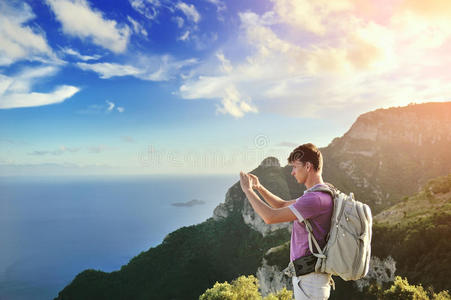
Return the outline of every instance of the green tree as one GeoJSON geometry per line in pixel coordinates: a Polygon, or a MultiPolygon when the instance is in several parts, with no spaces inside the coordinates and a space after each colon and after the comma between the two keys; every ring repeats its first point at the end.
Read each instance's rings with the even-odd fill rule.
{"type": "Polygon", "coordinates": [[[432,291],[427,292],[421,285],[410,285],[406,278],[402,278],[396,275],[393,285],[388,289],[384,291],[381,298],[385,300],[431,300],[447,300],[451,299],[448,291],[443,291],[437,294],[432,291]]]}
{"type": "Polygon", "coordinates": [[[200,296],[198,300],[288,300],[292,299],[292,291],[289,291],[284,288],[275,294],[271,294],[263,298],[258,290],[259,285],[258,280],[255,276],[251,275],[247,276],[242,276],[232,281],[231,285],[227,281],[223,283],[216,282],[213,287],[205,291],[205,293],[200,296]]]}

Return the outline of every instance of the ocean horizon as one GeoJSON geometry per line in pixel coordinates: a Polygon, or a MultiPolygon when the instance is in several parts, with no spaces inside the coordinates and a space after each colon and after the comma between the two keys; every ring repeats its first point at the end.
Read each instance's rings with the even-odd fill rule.
{"type": "Polygon", "coordinates": [[[109,272],[118,270],[132,258],[142,252],[161,243],[167,234],[181,227],[200,223],[212,216],[214,208],[225,199],[226,189],[239,180],[238,175],[208,175],[158,176],[154,175],[124,176],[92,176],[0,177],[0,239],[2,243],[0,253],[0,300],[31,300],[52,299],[79,273],[86,269],[94,269],[109,272]]]}

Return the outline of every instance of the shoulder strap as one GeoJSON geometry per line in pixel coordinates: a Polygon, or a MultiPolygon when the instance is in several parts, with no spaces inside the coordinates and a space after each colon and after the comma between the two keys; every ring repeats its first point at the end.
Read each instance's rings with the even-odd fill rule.
{"type": "MultiPolygon", "coordinates": [[[[311,225],[309,221],[307,220],[303,220],[303,221],[306,226],[305,226],[308,233],[309,247],[310,252],[315,256],[319,258],[326,258],[322,250],[313,234],[313,230],[311,225]],[[312,244],[314,244],[318,252],[319,253],[314,253],[312,244]]],[[[336,189],[333,185],[329,183],[325,183],[325,185],[321,185],[314,187],[310,190],[308,191],[313,192],[325,192],[330,194],[333,200],[336,195],[336,189]]]]}
{"type": "Polygon", "coordinates": [[[337,190],[332,184],[328,183],[323,184],[325,185],[321,185],[313,187],[311,190],[308,191],[313,192],[325,192],[329,193],[332,197],[333,198],[335,197],[337,193],[337,190]]]}
{"type": "Polygon", "coordinates": [[[316,257],[321,258],[326,258],[326,257],[323,252],[316,239],[313,234],[313,230],[311,225],[309,221],[305,219],[303,221],[307,230],[308,234],[309,248],[310,252],[316,257]],[[315,253],[313,250],[313,247],[312,242],[313,242],[318,252],[319,253],[315,253]]]}

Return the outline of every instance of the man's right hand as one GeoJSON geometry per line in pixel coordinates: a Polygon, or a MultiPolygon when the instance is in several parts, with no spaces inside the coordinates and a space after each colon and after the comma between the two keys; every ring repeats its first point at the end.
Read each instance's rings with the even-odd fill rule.
{"type": "Polygon", "coordinates": [[[247,174],[250,176],[252,183],[252,188],[255,189],[259,190],[261,187],[261,185],[257,176],[253,174],[249,173],[247,174]]]}

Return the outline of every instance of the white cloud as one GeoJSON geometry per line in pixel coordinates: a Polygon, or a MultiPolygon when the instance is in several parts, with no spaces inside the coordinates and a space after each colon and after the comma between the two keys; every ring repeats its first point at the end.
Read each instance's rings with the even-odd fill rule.
{"type": "Polygon", "coordinates": [[[99,74],[101,78],[106,79],[113,77],[120,76],[126,76],[130,75],[137,76],[143,72],[139,69],[129,65],[124,65],[113,63],[95,63],[91,64],[85,63],[77,63],[77,66],[86,71],[87,70],[93,71],[99,74]]]}
{"type": "Polygon", "coordinates": [[[226,10],[226,6],[224,2],[220,0],[205,0],[208,2],[215,5],[217,7],[217,11],[218,13],[223,11],[226,10]]]}
{"type": "Polygon", "coordinates": [[[141,24],[129,16],[127,16],[128,21],[132,24],[133,28],[133,32],[136,34],[140,34],[146,37],[148,36],[148,34],[147,32],[141,24]]]}
{"type": "Polygon", "coordinates": [[[195,23],[197,23],[199,22],[201,17],[199,13],[193,4],[187,4],[183,2],[178,2],[176,6],[176,8],[182,11],[188,19],[195,23]]]}
{"type": "Polygon", "coordinates": [[[90,39],[93,43],[116,53],[121,53],[125,51],[129,40],[130,30],[127,25],[118,25],[116,21],[105,19],[100,11],[95,10],[91,8],[86,0],[46,0],[58,20],[62,25],[63,32],[69,35],[77,37],[83,40],[90,39]]]}
{"type": "Polygon", "coordinates": [[[279,15],[283,22],[296,28],[301,29],[320,35],[324,35],[327,31],[328,23],[334,21],[331,15],[334,13],[350,10],[353,6],[350,0],[334,0],[336,1],[321,0],[312,1],[306,0],[279,0],[277,1],[273,0],[274,6],[274,11],[279,15]]]}
{"type": "Polygon", "coordinates": [[[61,51],[66,54],[69,55],[73,56],[84,61],[95,60],[97,60],[101,58],[101,56],[99,55],[91,55],[93,56],[87,55],[83,55],[81,54],[77,51],[73,49],[69,48],[65,47],[67,48],[62,48],[61,51]]]}
{"type": "Polygon", "coordinates": [[[217,111],[224,114],[230,114],[237,118],[243,117],[246,113],[250,112],[257,113],[258,109],[250,103],[250,99],[245,99],[240,93],[234,86],[230,86],[225,89],[224,94],[222,98],[222,107],[217,107],[217,111]]]}
{"type": "Polygon", "coordinates": [[[173,18],[174,22],[176,22],[178,27],[181,28],[183,27],[184,23],[184,19],[181,17],[177,16],[173,18]]]}
{"type": "Polygon", "coordinates": [[[190,35],[190,31],[188,29],[183,35],[178,38],[178,40],[180,40],[184,41],[188,40],[190,35]]]}
{"type": "Polygon", "coordinates": [[[114,109],[115,105],[113,102],[106,100],[107,106],[108,104],[107,111],[108,112],[110,112],[114,109]]]}
{"type": "Polygon", "coordinates": [[[14,7],[11,3],[1,1],[0,4],[0,65],[9,65],[17,61],[22,60],[36,61],[58,63],[62,63],[56,56],[47,42],[44,33],[38,28],[32,28],[28,23],[36,17],[27,3],[19,3],[14,7]]]}
{"type": "Polygon", "coordinates": [[[125,108],[117,106],[114,102],[107,100],[106,99],[105,104],[94,104],[90,105],[85,109],[76,111],[78,112],[76,113],[83,114],[91,115],[102,114],[108,114],[116,110],[120,113],[124,112],[125,108]]]}
{"type": "Polygon", "coordinates": [[[222,68],[221,68],[223,72],[227,73],[231,73],[233,70],[230,60],[226,59],[223,52],[221,51],[220,51],[216,53],[216,57],[219,59],[222,64],[222,68]]]}
{"type": "Polygon", "coordinates": [[[77,63],[77,66],[84,70],[88,70],[93,71],[99,74],[101,78],[106,79],[113,77],[126,76],[133,76],[143,80],[156,81],[166,81],[176,77],[183,68],[197,63],[197,59],[190,59],[177,61],[168,55],[150,57],[141,55],[137,55],[134,57],[135,61],[132,64],[124,65],[113,63],[96,63],[92,64],[82,63],[77,63]]]}
{"type": "Polygon", "coordinates": [[[143,15],[147,18],[151,20],[155,20],[158,15],[158,10],[157,8],[161,5],[159,1],[157,0],[129,0],[131,6],[137,11],[143,15]]]}
{"type": "Polygon", "coordinates": [[[403,10],[388,10],[393,16],[360,15],[355,13],[357,2],[345,1],[308,1],[282,0],[274,2],[274,9],[261,15],[251,12],[240,13],[241,31],[238,37],[216,54],[216,61],[208,60],[190,75],[180,87],[179,92],[182,97],[188,99],[220,99],[222,107],[217,110],[238,117],[246,113],[262,111],[300,117],[323,117],[331,114],[348,118],[375,108],[408,104],[412,99],[426,101],[449,98],[451,90],[451,59],[448,54],[451,49],[451,25],[443,15],[451,17],[451,9],[436,9],[425,17],[410,7],[403,10]],[[440,18],[430,18],[440,13],[440,18]],[[235,53],[230,58],[226,53],[235,53]]]}
{"type": "Polygon", "coordinates": [[[67,85],[58,86],[53,91],[48,93],[32,92],[31,89],[34,84],[40,79],[54,75],[58,70],[56,67],[48,66],[47,67],[31,68],[24,69],[23,71],[15,76],[7,76],[0,74],[0,109],[26,107],[40,106],[59,103],[71,97],[80,90],[79,88],[67,85]]]}
{"type": "Polygon", "coordinates": [[[54,150],[36,150],[28,154],[31,155],[35,155],[39,156],[48,155],[54,155],[58,156],[69,152],[72,153],[77,152],[81,149],[78,147],[72,147],[60,146],[58,149],[54,150]]]}
{"type": "Polygon", "coordinates": [[[236,87],[236,83],[233,82],[233,79],[226,76],[221,77],[200,77],[196,80],[186,83],[180,87],[179,92],[182,97],[186,99],[197,99],[201,98],[208,99],[221,99],[222,106],[217,106],[217,112],[225,114],[228,113],[237,118],[245,116],[243,114],[250,112],[257,113],[258,111],[257,107],[252,104],[250,98],[241,94],[236,87]]]}

